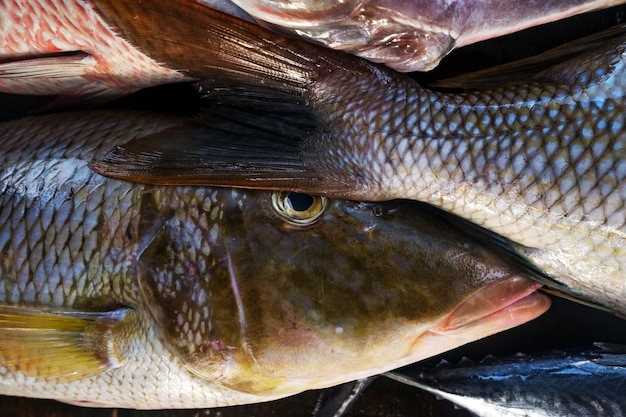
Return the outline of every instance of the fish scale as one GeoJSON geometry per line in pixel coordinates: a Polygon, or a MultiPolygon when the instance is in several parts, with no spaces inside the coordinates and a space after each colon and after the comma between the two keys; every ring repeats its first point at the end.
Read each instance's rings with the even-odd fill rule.
{"type": "MultiPolygon", "coordinates": [[[[289,190],[357,200],[375,201],[406,198],[428,203],[470,220],[462,226],[518,264],[533,270],[534,277],[566,294],[622,314],[626,313],[626,210],[626,155],[624,130],[626,82],[624,25],[550,51],[539,57],[447,82],[442,85],[458,88],[468,83],[468,91],[452,92],[425,88],[406,76],[334,51],[325,51],[294,41],[289,48],[272,38],[265,42],[265,56],[251,55],[250,69],[239,61],[235,66],[224,51],[215,65],[223,69],[226,87],[215,87],[215,81],[201,81],[207,105],[198,126],[172,135],[161,134],[149,141],[139,139],[110,151],[104,158],[95,158],[90,165],[95,171],[111,177],[152,184],[187,184],[289,190]],[[285,122],[282,112],[288,110],[291,131],[268,131],[266,126],[285,122]],[[258,65],[266,65],[271,88],[258,79],[258,65]],[[283,101],[279,110],[273,103],[279,96],[283,101]],[[168,158],[152,156],[164,152],[168,158]],[[282,75],[283,85],[275,81],[282,75]]],[[[233,38],[233,27],[222,28],[217,21],[211,26],[214,33],[229,32],[228,48],[242,55],[250,42],[263,42],[244,21],[235,23],[243,29],[233,38]]]]}
{"type": "Polygon", "coordinates": [[[140,139],[114,149],[102,159],[96,158],[89,166],[103,175],[144,183],[209,185],[289,190],[365,201],[407,198],[432,204],[469,220],[462,226],[511,260],[530,269],[538,280],[566,294],[626,315],[626,210],[626,157],[624,128],[626,84],[624,25],[619,26],[517,63],[442,82],[442,87],[468,88],[460,92],[427,89],[408,77],[353,57],[291,41],[266,33],[260,37],[247,22],[233,22],[226,27],[211,15],[212,23],[205,47],[220,47],[214,66],[223,72],[219,79],[200,82],[208,106],[196,127],[148,141],[140,139]],[[249,54],[250,64],[234,61],[229,56],[245,54],[250,44],[263,45],[264,55],[249,54]],[[267,126],[288,124],[293,129],[268,131],[267,126]],[[274,104],[280,97],[282,106],[274,104]]]}
{"type": "Polygon", "coordinates": [[[404,201],[384,204],[310,198],[318,203],[313,223],[306,209],[297,213],[303,224],[290,222],[291,194],[204,187],[143,185],[101,176],[88,168],[91,158],[106,155],[110,148],[143,136],[148,139],[165,130],[177,132],[196,124],[197,117],[151,113],[97,110],[30,117],[0,124],[0,312],[0,390],[1,394],[49,398],[91,406],[153,409],[210,407],[266,401],[374,374],[433,355],[530,320],[546,310],[551,301],[535,291],[541,286],[523,275],[492,252],[447,223],[422,204],[404,201]],[[282,209],[275,208],[282,197],[282,209]]]}
{"type": "Polygon", "coordinates": [[[521,354],[500,359],[492,356],[476,362],[466,358],[455,364],[443,362],[434,367],[413,367],[388,374],[391,378],[425,390],[469,410],[475,415],[483,417],[527,416],[552,417],[568,415],[585,416],[596,416],[600,415],[623,416],[626,412],[626,405],[623,400],[624,362],[623,346],[599,343],[597,347],[591,348],[521,354]]]}
{"type": "Polygon", "coordinates": [[[78,0],[66,1],[44,0],[7,0],[0,3],[0,36],[3,40],[0,51],[0,90],[17,94],[56,94],[81,95],[102,100],[107,100],[136,91],[140,88],[184,80],[184,75],[179,72],[159,65],[156,61],[134,47],[118,35],[99,15],[93,4],[78,0]],[[117,58],[124,55],[123,61],[117,58]],[[14,26],[13,21],[21,23],[14,26]]]}

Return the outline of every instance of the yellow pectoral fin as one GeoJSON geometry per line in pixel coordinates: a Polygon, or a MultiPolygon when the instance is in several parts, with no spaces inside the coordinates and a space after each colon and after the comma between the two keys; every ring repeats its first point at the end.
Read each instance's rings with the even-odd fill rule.
{"type": "Polygon", "coordinates": [[[121,358],[117,348],[116,340],[129,311],[125,309],[93,313],[67,311],[51,311],[28,307],[18,307],[0,306],[0,364],[13,372],[21,372],[27,375],[64,382],[82,379],[105,371],[120,366],[121,358]]]}

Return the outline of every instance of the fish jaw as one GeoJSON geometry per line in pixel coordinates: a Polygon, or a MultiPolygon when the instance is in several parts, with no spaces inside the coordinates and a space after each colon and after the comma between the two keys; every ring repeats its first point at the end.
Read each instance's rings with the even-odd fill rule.
{"type": "Polygon", "coordinates": [[[498,0],[486,1],[467,0],[437,1],[407,1],[379,0],[342,2],[254,0],[233,0],[238,5],[256,18],[284,28],[291,28],[296,34],[331,48],[349,52],[374,62],[383,63],[396,70],[404,72],[433,70],[443,57],[456,48],[594,10],[607,8],[624,2],[620,0],[594,0],[546,1],[542,2],[526,1],[511,3],[498,0]]]}
{"type": "MultiPolygon", "coordinates": [[[[401,332],[387,332],[381,329],[382,338],[374,338],[362,347],[362,354],[355,360],[336,361],[336,348],[342,345],[340,329],[334,329],[337,334],[337,343],[331,343],[329,339],[323,341],[314,339],[304,340],[293,334],[282,340],[280,334],[273,342],[277,345],[294,345],[294,336],[302,356],[307,356],[306,367],[298,366],[295,361],[289,362],[288,355],[257,356],[252,362],[250,357],[236,353],[231,356],[225,372],[218,378],[219,383],[238,392],[269,397],[327,387],[381,373],[425,359],[494,334],[523,324],[543,314],[552,305],[549,297],[535,291],[542,286],[524,276],[514,275],[485,288],[468,299],[441,321],[427,325],[406,321],[401,332]],[[268,367],[282,367],[279,377],[267,373],[268,367]],[[327,344],[327,349],[308,349],[311,344],[321,346],[327,344]],[[335,365],[331,372],[325,365],[332,360],[335,365]],[[399,334],[413,335],[417,332],[419,336],[402,338],[399,334]]],[[[279,354],[281,349],[275,349],[279,354]]]]}
{"type": "Polygon", "coordinates": [[[168,83],[184,81],[186,77],[180,72],[163,66],[130,44],[106,22],[91,3],[79,0],[65,1],[35,1],[7,0],[0,3],[0,38],[4,40],[0,46],[0,92],[34,95],[60,95],[74,97],[89,97],[104,101],[136,91],[142,88],[168,83]]]}
{"type": "Polygon", "coordinates": [[[551,304],[550,298],[535,291],[542,286],[522,276],[513,276],[506,280],[498,282],[484,289],[470,298],[441,322],[415,340],[415,347],[423,352],[434,351],[438,349],[449,350],[462,345],[517,326],[525,323],[537,317],[547,311],[551,304]]]}

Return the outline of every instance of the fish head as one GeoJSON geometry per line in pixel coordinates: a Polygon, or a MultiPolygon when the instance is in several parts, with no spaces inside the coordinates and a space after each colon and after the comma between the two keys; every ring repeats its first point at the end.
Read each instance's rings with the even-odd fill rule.
{"type": "Polygon", "coordinates": [[[238,391],[273,396],[325,387],[368,376],[423,359],[530,320],[544,312],[550,303],[547,297],[534,293],[540,285],[522,276],[470,237],[451,227],[427,206],[410,200],[375,203],[335,200],[289,192],[242,191],[221,189],[215,193],[216,208],[201,215],[195,210],[193,221],[176,216],[164,226],[139,258],[137,275],[147,306],[163,332],[165,342],[191,373],[238,391]]]}
{"type": "Polygon", "coordinates": [[[274,31],[291,33],[327,47],[348,52],[378,63],[383,63],[394,69],[402,72],[431,70],[437,66],[443,57],[453,49],[457,37],[471,11],[469,7],[459,7],[455,4],[446,6],[440,2],[422,2],[418,5],[413,2],[387,0],[338,2],[334,1],[286,1],[264,0],[235,0],[234,2],[251,15],[262,25],[269,25],[274,31]]]}
{"type": "Polygon", "coordinates": [[[329,0],[232,0],[236,4],[260,21],[272,24],[275,31],[290,31],[304,38],[327,47],[348,52],[375,62],[383,63],[397,71],[405,72],[433,70],[450,51],[460,47],[512,33],[531,27],[564,19],[578,14],[622,4],[620,0],[558,0],[505,2],[498,0],[402,0],[348,0],[340,2],[329,0]]]}

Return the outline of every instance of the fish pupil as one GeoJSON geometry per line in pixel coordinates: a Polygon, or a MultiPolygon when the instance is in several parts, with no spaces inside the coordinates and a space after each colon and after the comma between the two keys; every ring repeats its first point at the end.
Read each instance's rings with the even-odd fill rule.
{"type": "Polygon", "coordinates": [[[313,205],[314,201],[313,197],[309,194],[294,192],[290,192],[287,197],[287,201],[293,210],[298,211],[305,211],[309,209],[313,205]]]}

